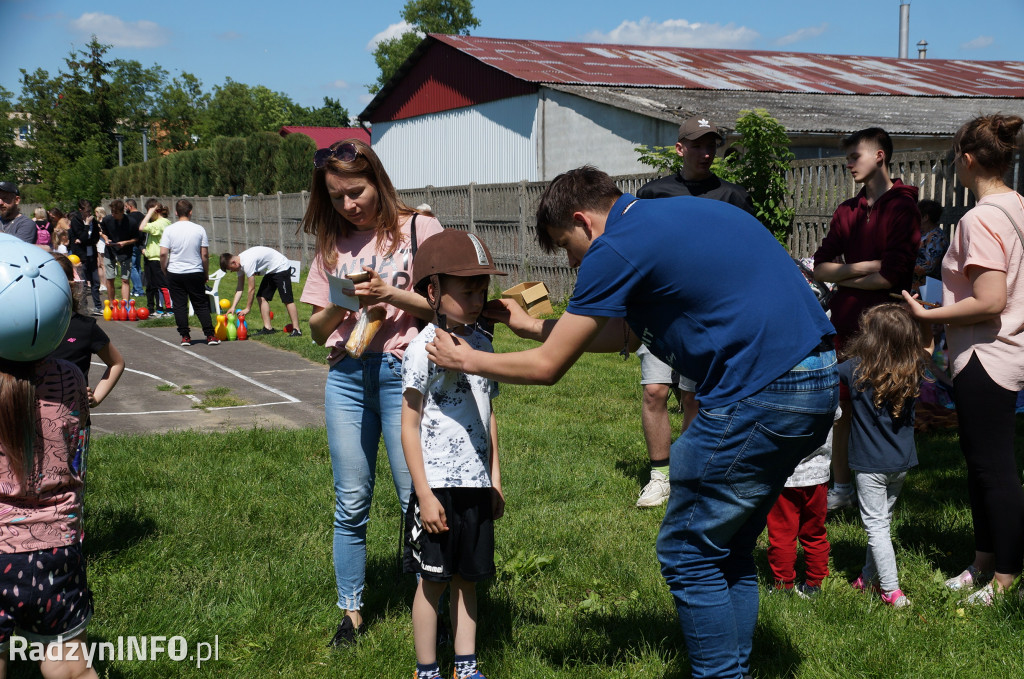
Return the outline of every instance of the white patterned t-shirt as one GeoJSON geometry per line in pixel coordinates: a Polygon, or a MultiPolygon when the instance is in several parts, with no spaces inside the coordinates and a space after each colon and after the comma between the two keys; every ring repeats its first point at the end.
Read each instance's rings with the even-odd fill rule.
{"type": "MultiPolygon", "coordinates": [[[[434,339],[436,326],[429,323],[411,342],[405,352],[402,371],[403,391],[413,389],[424,396],[419,435],[427,480],[430,488],[491,487],[490,468],[490,440],[491,400],[499,394],[497,382],[478,376],[440,368],[429,360],[424,346],[434,339]]],[[[477,329],[471,335],[458,338],[477,350],[493,352],[491,341],[477,329]]]]}

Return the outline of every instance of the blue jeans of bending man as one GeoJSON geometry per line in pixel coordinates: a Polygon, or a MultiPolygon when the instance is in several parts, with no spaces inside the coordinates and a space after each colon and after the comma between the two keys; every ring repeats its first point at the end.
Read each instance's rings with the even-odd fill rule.
{"type": "Polygon", "coordinates": [[[838,374],[833,350],[817,350],[758,393],[719,408],[703,409],[685,433],[676,440],[671,449],[670,499],[656,545],[663,574],[673,595],[695,678],[740,679],[750,673],[749,661],[758,608],[758,585],[753,550],[757,538],[765,527],[769,511],[796,465],[825,441],[838,403],[838,374]]]}
{"type": "Polygon", "coordinates": [[[325,390],[325,417],[334,483],[335,498],[333,552],[339,607],[343,610],[361,609],[365,579],[367,526],[375,482],[378,449],[382,434],[403,517],[410,497],[411,481],[401,443],[401,412],[402,398],[401,359],[391,354],[367,353],[360,359],[346,357],[330,368],[325,390]]]}

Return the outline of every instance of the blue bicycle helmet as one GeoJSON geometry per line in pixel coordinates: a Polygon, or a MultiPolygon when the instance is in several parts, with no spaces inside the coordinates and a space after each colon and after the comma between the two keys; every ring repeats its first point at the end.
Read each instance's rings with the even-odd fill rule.
{"type": "Polygon", "coordinates": [[[44,250],[7,234],[0,234],[0,357],[12,361],[28,362],[38,360],[48,355],[59,345],[70,323],[72,304],[72,294],[63,268],[44,250]]]}

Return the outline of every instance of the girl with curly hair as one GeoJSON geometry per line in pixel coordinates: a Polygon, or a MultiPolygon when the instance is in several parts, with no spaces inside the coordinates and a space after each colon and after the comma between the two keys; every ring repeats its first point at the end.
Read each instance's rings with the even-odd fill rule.
{"type": "Polygon", "coordinates": [[[902,304],[885,304],[869,308],[861,315],[860,332],[851,339],[846,350],[847,359],[839,365],[840,382],[849,388],[852,407],[851,445],[849,455],[850,468],[857,474],[856,487],[861,518],[868,535],[868,545],[864,568],[852,585],[859,590],[873,589],[885,603],[897,608],[908,606],[910,602],[899,587],[895,556],[890,535],[890,526],[894,505],[910,469],[918,464],[913,427],[914,400],[918,394],[927,355],[924,350],[920,328],[902,304]]]}

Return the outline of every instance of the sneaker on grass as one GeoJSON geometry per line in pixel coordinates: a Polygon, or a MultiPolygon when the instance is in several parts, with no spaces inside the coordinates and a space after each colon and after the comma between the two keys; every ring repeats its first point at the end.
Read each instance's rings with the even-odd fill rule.
{"type": "Polygon", "coordinates": [[[855,507],[857,504],[856,493],[852,489],[848,492],[844,492],[831,487],[827,494],[827,511],[833,511],[845,507],[855,507]]]}
{"type": "Polygon", "coordinates": [[[669,496],[670,488],[670,484],[668,479],[665,474],[657,470],[651,469],[650,480],[642,491],[636,504],[638,508],[656,507],[666,502],[669,496]]]}
{"type": "Polygon", "coordinates": [[[269,335],[278,332],[275,328],[262,328],[258,330],[253,334],[260,335],[269,335]]]}
{"type": "Polygon", "coordinates": [[[811,586],[807,582],[803,582],[796,585],[794,589],[797,596],[803,599],[808,599],[808,600],[816,598],[821,592],[821,585],[811,586]]]}
{"type": "Polygon", "coordinates": [[[328,648],[340,648],[352,645],[356,642],[356,637],[362,632],[362,626],[356,628],[353,623],[351,618],[346,615],[338,626],[334,636],[328,644],[328,648]]]}
{"type": "Polygon", "coordinates": [[[971,564],[965,570],[958,575],[945,581],[945,587],[952,590],[956,591],[964,589],[971,589],[982,586],[987,583],[992,579],[993,573],[980,571],[971,564]]]}
{"type": "Polygon", "coordinates": [[[302,336],[302,333],[300,329],[296,328],[294,328],[289,334],[288,336],[293,337],[298,337],[302,336]]]}
{"type": "Polygon", "coordinates": [[[894,608],[901,608],[910,606],[911,604],[910,600],[905,596],[901,589],[897,589],[890,592],[881,592],[879,596],[884,603],[894,608]]]}

